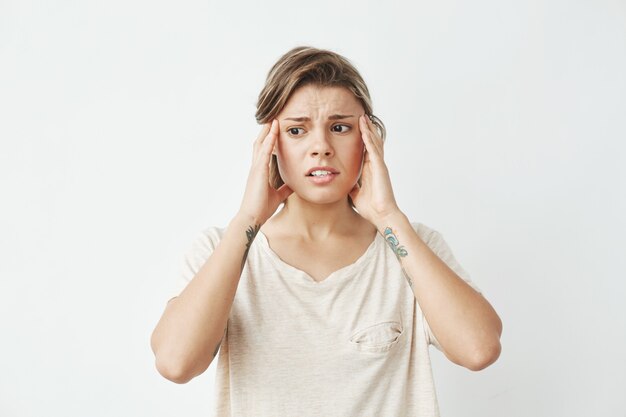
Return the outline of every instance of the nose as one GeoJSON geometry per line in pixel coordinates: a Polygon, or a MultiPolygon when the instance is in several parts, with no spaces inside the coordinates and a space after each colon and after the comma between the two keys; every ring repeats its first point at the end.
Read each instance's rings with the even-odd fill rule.
{"type": "Polygon", "coordinates": [[[318,155],[330,156],[334,155],[334,151],[330,142],[328,135],[329,133],[324,130],[322,130],[312,135],[313,139],[311,145],[310,152],[312,156],[320,156],[318,155]]]}

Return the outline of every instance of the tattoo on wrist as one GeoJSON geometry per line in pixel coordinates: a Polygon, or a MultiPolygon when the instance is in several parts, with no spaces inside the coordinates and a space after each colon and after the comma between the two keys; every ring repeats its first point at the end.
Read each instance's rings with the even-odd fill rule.
{"type": "Polygon", "coordinates": [[[399,242],[397,238],[390,227],[386,227],[384,231],[384,235],[385,239],[391,248],[398,258],[403,257],[407,257],[408,253],[404,248],[404,247],[399,245],[399,242]]]}
{"type": "Polygon", "coordinates": [[[260,225],[256,224],[258,225],[251,226],[250,225],[246,231],[247,242],[241,265],[241,270],[243,270],[248,253],[253,241],[254,241],[255,237],[260,229],[260,225]]]}
{"type": "MultiPolygon", "coordinates": [[[[384,231],[384,235],[385,239],[392,250],[395,254],[399,261],[401,257],[405,257],[409,254],[404,247],[400,245],[398,240],[393,231],[390,227],[386,227],[384,231]]],[[[406,272],[404,268],[402,268],[402,272],[410,287],[413,288],[413,283],[410,277],[406,272]]]]}

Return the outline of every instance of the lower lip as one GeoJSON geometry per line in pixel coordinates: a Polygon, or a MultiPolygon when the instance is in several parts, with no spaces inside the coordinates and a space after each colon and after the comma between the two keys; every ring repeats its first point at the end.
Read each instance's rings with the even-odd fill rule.
{"type": "Polygon", "coordinates": [[[328,175],[316,177],[317,176],[307,176],[313,183],[318,184],[325,184],[329,183],[334,180],[334,178],[339,174],[328,174],[328,175]]]}

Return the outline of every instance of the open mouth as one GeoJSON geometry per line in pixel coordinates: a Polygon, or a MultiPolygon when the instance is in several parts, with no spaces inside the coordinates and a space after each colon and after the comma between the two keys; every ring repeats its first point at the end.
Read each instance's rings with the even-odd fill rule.
{"type": "Polygon", "coordinates": [[[336,173],[330,171],[324,170],[316,170],[314,171],[313,171],[309,174],[306,176],[315,177],[324,177],[330,175],[336,175],[336,173]]]}
{"type": "Polygon", "coordinates": [[[334,172],[321,170],[316,170],[307,175],[307,176],[313,184],[319,185],[323,185],[328,184],[334,181],[335,177],[340,174],[338,172],[334,172]]]}

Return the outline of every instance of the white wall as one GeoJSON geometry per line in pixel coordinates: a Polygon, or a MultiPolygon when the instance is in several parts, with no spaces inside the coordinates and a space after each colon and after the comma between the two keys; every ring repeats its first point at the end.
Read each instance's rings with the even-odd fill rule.
{"type": "Polygon", "coordinates": [[[131,0],[47,2],[4,0],[0,3],[0,416],[206,416],[210,408],[215,361],[204,375],[181,387],[161,378],[154,368],[148,338],[163,309],[184,254],[196,233],[208,225],[225,225],[239,206],[251,157],[251,143],[259,131],[254,119],[255,101],[271,64],[288,49],[303,44],[332,49],[347,56],[361,71],[373,95],[375,112],[388,126],[386,157],[398,202],[411,219],[438,229],[504,320],[503,354],[493,366],[476,374],[452,364],[433,348],[435,375],[443,416],[625,416],[626,375],[626,255],[626,195],[624,159],[626,126],[626,3],[620,0],[511,2],[497,0],[417,2],[265,2],[241,4],[131,0]]]}

